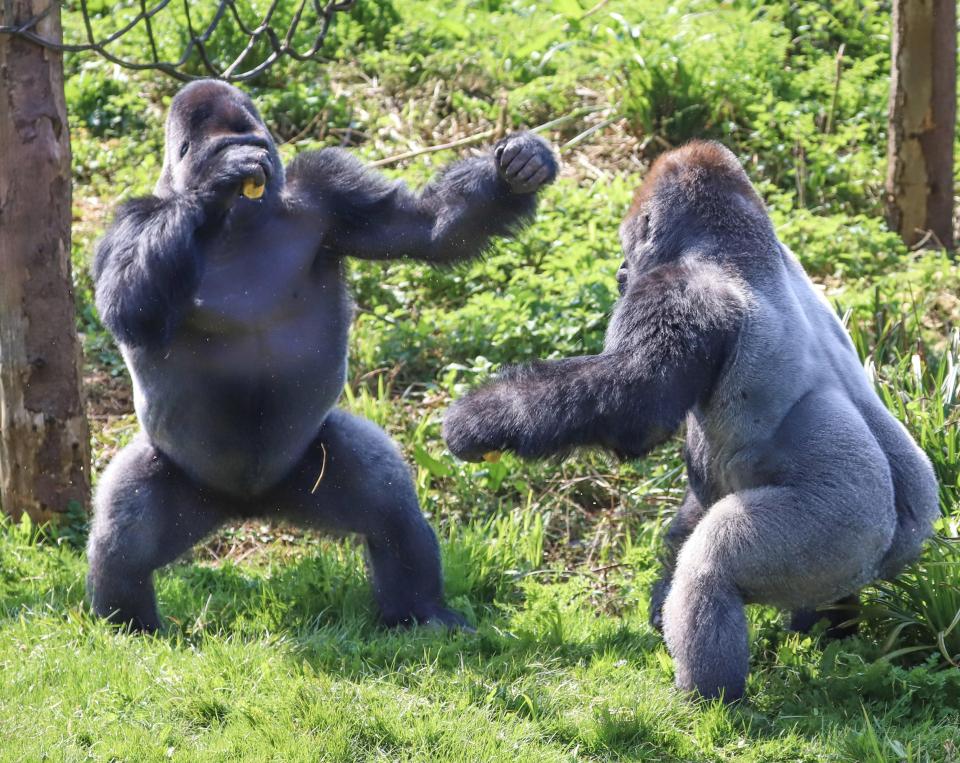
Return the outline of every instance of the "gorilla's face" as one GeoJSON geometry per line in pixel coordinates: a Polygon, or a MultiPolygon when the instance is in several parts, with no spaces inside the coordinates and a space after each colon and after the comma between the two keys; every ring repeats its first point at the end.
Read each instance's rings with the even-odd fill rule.
{"type": "Polygon", "coordinates": [[[173,99],[166,127],[164,168],[156,190],[158,195],[181,194],[200,185],[202,178],[229,164],[254,162],[261,167],[266,178],[266,194],[276,194],[283,185],[283,167],[272,138],[251,99],[239,90],[226,83],[213,80],[202,80],[187,86],[173,99]]]}

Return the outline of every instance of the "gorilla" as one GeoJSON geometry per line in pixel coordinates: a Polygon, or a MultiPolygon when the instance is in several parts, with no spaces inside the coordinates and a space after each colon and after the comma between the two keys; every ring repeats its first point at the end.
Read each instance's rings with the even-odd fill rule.
{"type": "Polygon", "coordinates": [[[661,629],[674,660],[677,686],[709,698],[739,699],[745,690],[749,653],[745,603],[762,603],[794,611],[794,626],[807,627],[815,621],[814,607],[849,599],[876,578],[890,578],[917,555],[939,512],[937,483],[929,460],[878,398],[839,319],[811,283],[793,254],[778,241],[762,202],[734,155],[718,143],[697,141],[661,156],[650,169],[620,230],[625,259],[617,275],[621,297],[614,310],[601,354],[512,368],[453,404],[444,420],[444,436],[452,453],[472,461],[491,451],[510,450],[527,459],[562,454],[577,446],[599,446],[626,458],[640,457],[671,436],[686,419],[687,494],[667,533],[665,571],[652,596],[652,622],[661,629]]]}
{"type": "Polygon", "coordinates": [[[269,517],[365,538],[375,598],[384,624],[463,625],[462,617],[444,607],[438,543],[420,510],[410,472],[393,443],[377,426],[334,407],[345,382],[347,339],[353,309],[342,274],[345,256],[382,260],[410,257],[433,263],[451,263],[480,255],[493,237],[510,234],[534,215],[537,190],[555,178],[557,166],[548,144],[528,132],[509,135],[489,154],[456,162],[418,194],[369,171],[340,148],[301,154],[285,170],[270,134],[249,97],[224,82],[205,80],[187,86],[174,98],[167,121],[164,164],[153,195],[124,203],[96,251],[93,268],[98,311],[119,345],[133,380],[135,407],[143,431],[113,459],[99,482],[88,550],[88,590],[94,613],[147,632],[161,627],[151,575],[230,518],[269,517]]]}

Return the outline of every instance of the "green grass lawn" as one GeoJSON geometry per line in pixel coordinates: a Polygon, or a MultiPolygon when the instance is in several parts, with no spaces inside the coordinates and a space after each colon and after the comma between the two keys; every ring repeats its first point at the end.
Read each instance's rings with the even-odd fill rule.
{"type": "Polygon", "coordinates": [[[0,542],[4,562],[0,602],[6,614],[0,634],[0,756],[9,760],[550,760],[956,760],[960,674],[928,665],[905,668],[877,659],[877,649],[869,639],[827,644],[784,632],[774,611],[753,610],[753,666],[746,705],[733,709],[692,702],[673,691],[671,662],[659,638],[646,625],[646,593],[653,557],[648,538],[617,554],[617,567],[546,565],[540,554],[541,522],[523,508],[502,521],[465,525],[451,531],[444,545],[452,603],[470,614],[478,633],[452,635],[430,630],[387,632],[376,625],[357,548],[329,540],[266,538],[263,527],[244,528],[250,539],[226,536],[222,546],[257,544],[242,562],[215,561],[212,552],[168,570],[159,578],[159,598],[171,625],[162,637],[127,636],[89,618],[82,604],[83,559],[67,542],[36,545],[22,528],[7,528],[0,542]]]}
{"type": "MultiPolygon", "coordinates": [[[[378,627],[358,545],[255,522],[228,528],[158,575],[158,598],[169,627],[157,638],[123,634],[89,617],[83,600],[85,520],[80,512],[56,531],[7,522],[0,527],[0,760],[825,761],[960,761],[960,634],[960,553],[940,544],[897,585],[872,589],[861,635],[844,643],[786,633],[778,611],[750,608],[752,667],[745,702],[733,708],[685,699],[672,688],[672,663],[658,635],[647,625],[648,589],[657,574],[658,539],[685,487],[678,439],[641,462],[620,463],[600,453],[579,453],[563,463],[525,464],[507,455],[499,464],[463,465],[446,452],[438,431],[450,400],[505,363],[598,351],[615,293],[619,222],[646,167],[659,151],[697,135],[721,139],[737,152],[767,202],[779,231],[844,318],[883,399],[928,453],[941,480],[942,535],[958,536],[960,472],[957,395],[960,269],[943,254],[910,252],[883,227],[882,214],[890,4],[868,0],[751,2],[631,0],[581,1],[362,2],[327,43],[328,64],[285,62],[249,87],[289,159],[301,150],[341,144],[372,160],[493,130],[555,123],[544,132],[562,151],[563,176],[545,195],[535,225],[473,265],[435,271],[420,265],[356,263],[348,274],[358,305],[344,406],[381,424],[397,439],[415,472],[420,501],[441,537],[450,603],[477,626],[475,635],[378,627]]],[[[95,475],[136,430],[128,376],[92,305],[89,265],[93,243],[119,202],[150,190],[159,171],[163,113],[177,84],[156,75],[123,73],[90,58],[69,57],[66,80],[75,165],[74,270],[94,438],[95,475]]],[[[458,154],[448,150],[391,166],[386,172],[417,185],[458,154]]],[[[176,47],[176,9],[157,27],[161,46],[176,47]]],[[[136,7],[122,5],[97,23],[113,24],[136,7]]]]}

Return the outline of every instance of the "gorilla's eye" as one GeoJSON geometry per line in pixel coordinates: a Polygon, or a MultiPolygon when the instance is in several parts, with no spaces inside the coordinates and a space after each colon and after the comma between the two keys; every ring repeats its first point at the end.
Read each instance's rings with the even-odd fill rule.
{"type": "Polygon", "coordinates": [[[187,153],[189,149],[189,142],[183,142],[180,148],[179,153],[179,157],[182,159],[187,153]]]}

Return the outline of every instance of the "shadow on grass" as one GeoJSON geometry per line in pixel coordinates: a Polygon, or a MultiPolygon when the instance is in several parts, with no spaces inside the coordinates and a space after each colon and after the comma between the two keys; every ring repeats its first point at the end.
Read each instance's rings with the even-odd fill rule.
{"type": "Polygon", "coordinates": [[[549,729],[551,737],[574,748],[634,755],[686,756],[686,736],[663,729],[665,708],[686,703],[702,734],[745,739],[749,744],[778,744],[789,734],[813,743],[829,734],[844,735],[864,725],[864,707],[877,715],[891,715],[903,724],[947,722],[960,706],[960,671],[939,671],[920,666],[911,669],[876,660],[876,646],[858,639],[836,642],[788,636],[773,619],[760,625],[747,700],[731,709],[675,695],[659,635],[633,618],[620,619],[589,611],[574,589],[563,594],[574,599],[581,623],[563,624],[564,613],[541,601],[530,602],[515,579],[481,581],[476,590],[463,592],[454,603],[472,608],[477,634],[448,633],[431,629],[387,630],[378,624],[359,549],[333,544],[316,554],[253,571],[229,565],[216,568],[187,564],[169,570],[161,588],[161,603],[172,624],[165,638],[200,643],[207,635],[228,634],[260,639],[265,633],[285,638],[288,660],[356,682],[375,680],[407,686],[423,671],[463,677],[471,701],[549,729]],[[636,690],[645,700],[628,707],[605,701],[589,703],[591,737],[563,722],[548,689],[517,689],[544,671],[571,672],[599,662],[629,666],[623,680],[646,680],[653,686],[636,690]],[[662,695],[669,699],[644,703],[662,695]]]}
{"type": "MultiPolygon", "coordinates": [[[[576,577],[549,584],[492,567],[485,574],[470,579],[459,566],[451,570],[452,607],[469,612],[478,634],[448,633],[431,629],[387,630],[378,624],[360,548],[345,542],[324,540],[297,559],[266,556],[262,564],[212,566],[190,562],[175,564],[157,575],[159,606],[169,627],[158,637],[176,648],[203,649],[210,639],[270,640],[295,669],[330,674],[354,683],[373,682],[416,688],[428,696],[441,696],[438,686],[452,684],[465,700],[498,716],[533,724],[541,735],[582,753],[665,760],[691,759],[691,728],[699,745],[730,745],[741,739],[751,747],[776,749],[787,737],[813,745],[828,735],[859,740],[871,717],[883,718],[886,729],[952,722],[960,705],[960,671],[941,671],[922,665],[910,669],[874,660],[876,648],[858,639],[835,644],[785,635],[773,615],[761,620],[753,636],[754,660],[746,702],[731,709],[681,698],[671,687],[671,670],[659,637],[633,613],[618,617],[599,612],[576,577]]],[[[0,564],[0,623],[39,611],[71,619],[84,609],[82,587],[85,562],[80,552],[67,548],[2,546],[0,564]]]]}

